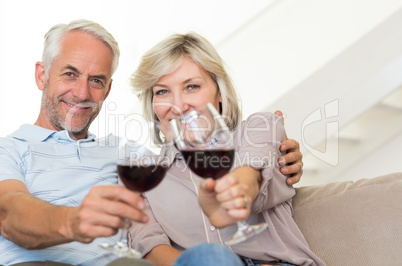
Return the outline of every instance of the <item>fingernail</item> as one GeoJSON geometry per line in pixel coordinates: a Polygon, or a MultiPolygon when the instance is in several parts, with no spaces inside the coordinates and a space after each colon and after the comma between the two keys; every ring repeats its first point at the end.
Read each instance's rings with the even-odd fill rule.
{"type": "Polygon", "coordinates": [[[202,189],[205,189],[205,181],[204,180],[206,179],[203,179],[202,181],[201,179],[200,186],[202,189]]]}
{"type": "Polygon", "coordinates": [[[288,169],[289,168],[285,167],[281,169],[281,172],[284,174],[288,174],[288,169]]]}
{"type": "Polygon", "coordinates": [[[142,201],[140,201],[140,203],[139,201],[137,205],[140,210],[146,209],[145,208],[145,203],[142,201]]]}
{"type": "Polygon", "coordinates": [[[148,223],[148,216],[143,216],[142,218],[142,222],[146,223],[147,221],[148,223]]]}
{"type": "Polygon", "coordinates": [[[286,163],[285,159],[281,157],[282,158],[279,158],[278,162],[280,166],[284,165],[286,163]]]}

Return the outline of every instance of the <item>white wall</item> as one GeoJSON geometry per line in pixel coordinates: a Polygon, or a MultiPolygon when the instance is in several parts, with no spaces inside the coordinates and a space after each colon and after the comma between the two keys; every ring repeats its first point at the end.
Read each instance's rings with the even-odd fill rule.
{"type": "MultiPolygon", "coordinates": [[[[234,79],[241,94],[244,105],[244,111],[246,115],[271,106],[286,93],[291,91],[332,61],[402,7],[402,1],[398,0],[324,0],[311,0],[295,1],[288,0],[284,1],[277,1],[218,46],[222,55],[232,70],[234,79]]],[[[321,106],[311,106],[312,111],[321,106]]],[[[299,104],[305,104],[302,97],[299,104]]],[[[310,94],[305,97],[315,97],[310,94]]],[[[283,106],[284,110],[289,106],[283,106]]],[[[377,40],[379,44],[382,40],[377,40]]]]}
{"type": "Polygon", "coordinates": [[[378,149],[370,153],[363,156],[360,161],[355,164],[342,174],[337,181],[350,180],[355,180],[363,178],[370,178],[395,172],[402,172],[401,162],[402,160],[401,156],[402,144],[402,135],[397,135],[394,139],[389,142],[385,143],[378,149]]]}
{"type": "MultiPolygon", "coordinates": [[[[241,93],[246,115],[261,110],[270,111],[281,110],[286,114],[285,125],[288,136],[299,141],[305,158],[305,173],[299,185],[307,185],[337,181],[349,176],[348,169],[353,168],[363,176],[372,176],[372,170],[363,166],[356,168],[372,151],[380,149],[389,139],[381,132],[400,133],[398,128],[391,124],[382,123],[377,127],[370,127],[373,131],[368,134],[364,131],[358,137],[361,144],[349,146],[345,143],[354,141],[347,140],[338,145],[338,137],[348,137],[343,134],[343,127],[356,123],[356,119],[402,85],[402,32],[400,28],[402,21],[402,1],[353,0],[329,1],[306,0],[302,1],[278,1],[219,46],[232,71],[235,80],[241,93]],[[334,116],[327,118],[324,112],[334,102],[334,116]],[[316,111],[322,116],[319,120],[306,123],[316,111]],[[318,148],[324,152],[317,153],[318,148]]],[[[355,126],[356,133],[362,129],[355,126]]],[[[385,152],[384,158],[391,156],[385,152]]]]}
{"type": "Polygon", "coordinates": [[[103,128],[99,129],[98,125],[109,125],[105,119],[110,111],[112,116],[117,113],[124,114],[135,109],[136,99],[131,92],[128,82],[129,77],[136,67],[142,54],[171,33],[195,31],[205,36],[213,43],[217,43],[261,10],[272,3],[272,0],[255,0],[251,2],[243,0],[210,0],[198,1],[176,0],[139,1],[121,0],[108,1],[104,0],[73,0],[63,3],[51,0],[1,0],[0,5],[0,57],[0,137],[10,133],[23,123],[34,123],[38,115],[41,95],[34,81],[34,63],[41,60],[43,37],[50,27],[58,23],[67,23],[72,20],[84,18],[98,22],[111,32],[119,43],[121,51],[120,65],[114,76],[113,88],[108,101],[111,105],[106,105],[104,118],[100,121],[93,124],[92,131],[103,135],[107,129],[103,128]]]}
{"type": "MultiPolygon", "coordinates": [[[[395,14],[401,14],[402,0],[396,0],[246,0],[213,0],[197,1],[179,0],[139,1],[73,0],[63,4],[52,0],[3,0],[0,4],[0,137],[10,133],[23,123],[33,123],[38,115],[41,96],[34,82],[34,64],[41,58],[43,35],[55,23],[65,23],[78,18],[85,18],[101,22],[119,41],[122,53],[120,65],[114,77],[112,92],[98,119],[93,124],[90,130],[101,136],[118,130],[116,119],[117,115],[139,110],[135,96],[131,93],[128,78],[135,69],[142,54],[170,33],[194,30],[204,35],[215,45],[226,62],[239,91],[245,116],[257,111],[281,109],[287,116],[285,124],[289,137],[297,139],[302,144],[302,124],[308,115],[334,100],[339,100],[339,116],[335,119],[341,127],[353,122],[356,117],[397,87],[401,75],[397,71],[402,58],[398,54],[400,37],[399,22],[394,26],[390,20],[395,14]],[[375,30],[385,23],[384,30],[375,30]],[[386,57],[395,57],[393,61],[386,57]]],[[[387,142],[377,149],[378,156],[366,157],[372,163],[357,161],[350,165],[338,166],[339,172],[349,176],[368,176],[375,172],[371,168],[379,158],[391,163],[396,156],[387,150],[387,142]]],[[[326,133],[318,127],[312,130],[319,134],[310,136],[312,146],[321,143],[326,133]]],[[[392,131],[394,127],[390,125],[380,130],[392,131]]],[[[307,170],[302,182],[310,179],[307,170]]],[[[303,145],[302,150],[307,158],[309,153],[303,145]]],[[[380,169],[399,169],[397,165],[380,169]]],[[[307,162],[306,169],[315,163],[307,162]]],[[[327,173],[337,172],[332,169],[327,173]]]]}

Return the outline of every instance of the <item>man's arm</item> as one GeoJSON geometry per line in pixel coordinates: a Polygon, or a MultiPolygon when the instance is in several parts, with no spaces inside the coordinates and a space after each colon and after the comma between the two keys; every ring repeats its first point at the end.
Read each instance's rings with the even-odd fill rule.
{"type": "Polygon", "coordinates": [[[119,228],[123,227],[125,217],[126,218],[140,222],[147,222],[147,217],[142,211],[145,207],[143,200],[134,193],[121,186],[105,186],[93,187],[79,207],[73,207],[57,206],[41,200],[31,195],[25,185],[21,182],[17,180],[6,180],[0,182],[0,230],[2,236],[18,245],[27,249],[38,249],[73,241],[88,243],[92,241],[97,237],[110,236],[116,234],[119,228]]]}

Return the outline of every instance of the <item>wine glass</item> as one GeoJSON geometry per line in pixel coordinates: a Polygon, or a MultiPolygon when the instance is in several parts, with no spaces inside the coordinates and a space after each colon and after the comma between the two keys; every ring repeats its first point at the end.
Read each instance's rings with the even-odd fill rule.
{"type": "MultiPolygon", "coordinates": [[[[235,149],[232,138],[232,133],[223,118],[211,103],[207,103],[206,107],[191,111],[178,118],[171,120],[171,127],[176,145],[182,154],[189,167],[194,173],[203,178],[209,178],[218,179],[229,172],[233,164],[235,153],[235,149]]],[[[233,245],[242,242],[260,233],[266,229],[268,225],[266,223],[262,223],[255,225],[250,225],[245,221],[237,221],[238,231],[228,240],[224,244],[233,245]]]]}
{"type": "MultiPolygon", "coordinates": [[[[169,163],[167,157],[163,154],[151,150],[142,145],[137,141],[133,141],[127,138],[123,138],[119,145],[119,157],[117,163],[117,169],[119,180],[123,183],[125,187],[137,193],[141,194],[154,188],[162,181],[169,167],[169,163]]],[[[141,253],[130,247],[129,248],[127,231],[130,226],[131,222],[129,219],[125,219],[124,227],[121,231],[120,239],[116,244],[108,243],[104,243],[100,244],[101,247],[120,257],[126,257],[141,258],[141,253]]],[[[155,122],[147,122],[146,130],[145,134],[142,134],[142,137],[152,135],[155,128],[159,129],[159,123],[155,122]]],[[[158,149],[159,152],[162,150],[158,149]]]]}

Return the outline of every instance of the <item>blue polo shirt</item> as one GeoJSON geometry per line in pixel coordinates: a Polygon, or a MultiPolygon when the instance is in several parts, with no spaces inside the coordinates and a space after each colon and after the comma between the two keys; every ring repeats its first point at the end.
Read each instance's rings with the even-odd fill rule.
{"type": "MultiPolygon", "coordinates": [[[[87,138],[76,141],[70,138],[67,131],[54,131],[31,125],[23,125],[14,133],[4,138],[0,138],[0,181],[12,179],[19,180],[25,184],[33,196],[56,205],[69,206],[79,206],[92,186],[109,185],[117,184],[116,162],[118,147],[117,137],[111,135],[102,140],[97,140],[93,134],[89,134],[87,138]]],[[[79,265],[104,265],[115,258],[97,245],[102,242],[116,242],[118,237],[102,238],[95,239],[92,243],[86,244],[75,242],[59,245],[39,250],[25,250],[0,236],[0,263],[5,265],[28,261],[39,261],[50,260],[79,265]]]]}

